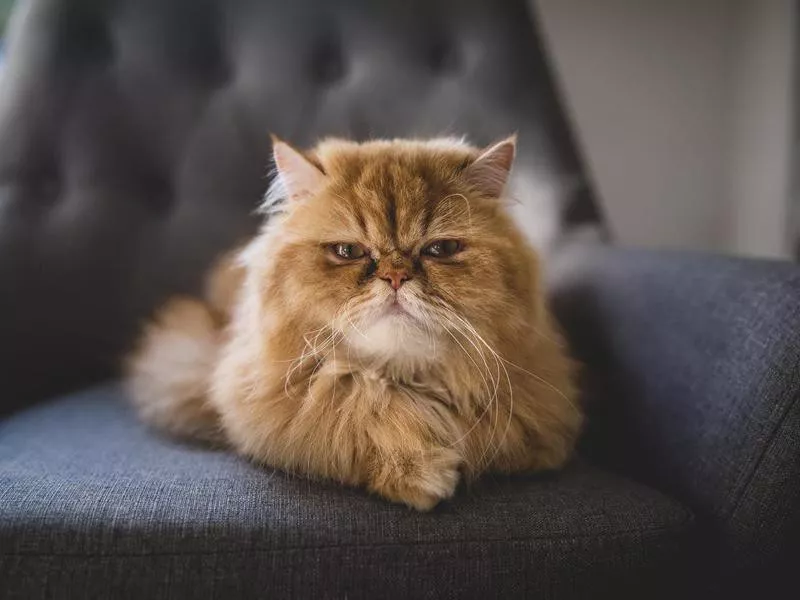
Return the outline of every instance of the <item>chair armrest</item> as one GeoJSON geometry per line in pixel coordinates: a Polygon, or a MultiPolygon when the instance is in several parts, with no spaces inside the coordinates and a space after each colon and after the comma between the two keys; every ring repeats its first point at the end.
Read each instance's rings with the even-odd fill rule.
{"type": "Polygon", "coordinates": [[[663,490],[691,507],[729,553],[728,569],[769,565],[800,538],[800,266],[785,262],[717,257],[686,253],[606,248],[594,246],[567,250],[553,262],[552,305],[573,345],[574,354],[585,364],[584,381],[590,421],[585,452],[591,458],[663,490]]]}

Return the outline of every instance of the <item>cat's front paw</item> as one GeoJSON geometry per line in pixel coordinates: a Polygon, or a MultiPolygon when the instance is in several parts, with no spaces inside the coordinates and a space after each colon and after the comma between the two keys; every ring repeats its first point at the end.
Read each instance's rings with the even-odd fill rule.
{"type": "Polygon", "coordinates": [[[452,449],[443,449],[423,458],[402,457],[398,460],[389,460],[384,464],[379,466],[369,486],[371,490],[392,501],[405,504],[410,507],[422,511],[429,511],[442,501],[453,496],[460,478],[459,467],[461,457],[452,449]]]}

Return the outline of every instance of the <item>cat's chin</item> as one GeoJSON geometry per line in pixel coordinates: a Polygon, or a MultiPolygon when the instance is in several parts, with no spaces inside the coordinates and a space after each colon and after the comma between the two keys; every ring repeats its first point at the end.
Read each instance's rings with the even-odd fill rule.
{"type": "Polygon", "coordinates": [[[349,345],[361,356],[385,362],[394,362],[412,364],[427,364],[437,359],[437,346],[441,346],[434,334],[426,329],[423,323],[399,306],[395,305],[389,309],[380,317],[367,327],[352,330],[347,336],[349,345]]]}

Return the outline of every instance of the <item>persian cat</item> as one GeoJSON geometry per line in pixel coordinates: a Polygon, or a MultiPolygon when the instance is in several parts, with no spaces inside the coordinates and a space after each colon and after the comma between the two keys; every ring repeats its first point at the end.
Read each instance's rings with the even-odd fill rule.
{"type": "Polygon", "coordinates": [[[509,216],[504,190],[514,158],[516,140],[511,137],[482,150],[453,139],[352,142],[328,138],[306,154],[275,138],[273,148],[277,174],[264,203],[265,225],[246,247],[222,259],[211,271],[203,299],[177,298],[167,303],[146,328],[127,366],[133,399],[143,420],[173,434],[219,442],[258,462],[290,472],[361,486],[385,498],[423,511],[452,496],[461,478],[471,480],[487,470],[504,473],[557,469],[570,458],[582,421],[573,380],[573,366],[544,301],[537,257],[509,216]]]}

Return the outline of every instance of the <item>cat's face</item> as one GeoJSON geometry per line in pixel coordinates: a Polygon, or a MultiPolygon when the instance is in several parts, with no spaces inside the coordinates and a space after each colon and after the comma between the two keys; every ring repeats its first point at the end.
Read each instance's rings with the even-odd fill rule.
{"type": "Polygon", "coordinates": [[[532,297],[535,267],[532,256],[499,200],[513,158],[514,140],[506,140],[482,153],[458,142],[374,142],[362,145],[331,140],[317,147],[311,163],[283,143],[276,143],[276,161],[288,199],[287,212],[276,238],[275,279],[285,297],[307,316],[310,329],[327,326],[344,339],[346,351],[362,357],[420,362],[435,360],[445,346],[476,339],[463,333],[469,328],[481,336],[491,336],[493,324],[516,318],[521,297],[532,297]]]}

